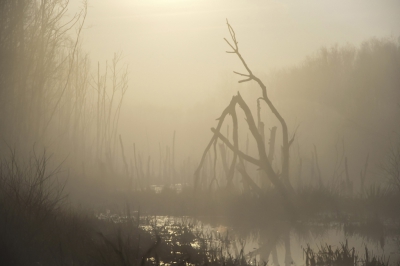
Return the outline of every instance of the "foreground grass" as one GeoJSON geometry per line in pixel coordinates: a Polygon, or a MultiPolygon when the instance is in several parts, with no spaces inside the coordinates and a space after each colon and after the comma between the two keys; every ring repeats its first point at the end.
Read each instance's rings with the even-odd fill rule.
{"type": "Polygon", "coordinates": [[[65,182],[59,177],[57,169],[49,173],[47,169],[48,159],[45,154],[26,163],[18,163],[14,154],[9,159],[0,161],[0,265],[153,265],[177,263],[184,265],[249,265],[242,252],[237,256],[232,256],[226,251],[226,247],[221,244],[216,245],[196,232],[190,224],[170,224],[158,225],[140,218],[140,214],[131,212],[129,204],[125,205],[124,213],[115,220],[108,216],[101,217],[89,209],[70,207],[63,191],[65,182]],[[174,227],[174,235],[168,234],[168,228],[174,227]]]}
{"type": "MultiPolygon", "coordinates": [[[[318,251],[315,251],[308,246],[304,251],[306,263],[306,266],[371,266],[389,266],[389,259],[385,259],[384,257],[378,257],[371,255],[370,251],[365,247],[365,253],[363,257],[359,257],[356,252],[354,248],[349,248],[347,240],[345,243],[341,243],[340,246],[335,249],[328,245],[321,246],[318,251]]],[[[396,265],[400,265],[398,261],[396,265]]]]}

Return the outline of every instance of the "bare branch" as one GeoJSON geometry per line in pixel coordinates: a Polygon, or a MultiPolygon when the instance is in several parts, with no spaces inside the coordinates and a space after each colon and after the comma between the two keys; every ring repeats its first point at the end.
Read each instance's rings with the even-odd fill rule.
{"type": "Polygon", "coordinates": [[[222,141],[223,141],[226,146],[235,153],[239,156],[239,158],[243,159],[259,167],[261,167],[261,162],[255,158],[252,157],[235,148],[229,141],[229,140],[218,131],[214,128],[211,128],[211,131],[222,141]]]}
{"type": "MultiPolygon", "coordinates": [[[[196,189],[199,180],[200,174],[200,170],[202,167],[204,163],[206,155],[212,144],[217,140],[217,136],[215,132],[214,135],[211,139],[203,153],[200,163],[195,172],[195,180],[194,184],[196,189]]],[[[225,117],[229,114],[231,109],[234,108],[234,107],[236,103],[236,98],[234,97],[232,97],[232,99],[230,103],[224,110],[221,115],[217,120],[219,121],[217,126],[216,131],[217,132],[219,133],[220,130],[224,121],[225,117]]]]}
{"type": "Polygon", "coordinates": [[[236,50],[226,38],[223,39],[227,42],[227,43],[234,51],[231,53],[236,53],[237,51],[236,50]]]}
{"type": "Polygon", "coordinates": [[[295,138],[295,132],[292,137],[288,143],[289,148],[293,142],[295,138]]]}
{"type": "Polygon", "coordinates": [[[80,18],[82,15],[82,21],[78,28],[78,30],[74,46],[72,51],[70,64],[69,67],[66,80],[64,86],[58,99],[52,111],[49,119],[45,125],[44,130],[45,132],[54,116],[57,109],[66,90],[68,84],[69,84],[73,66],[73,64],[75,61],[75,56],[79,41],[82,29],[86,19],[87,15],[87,3],[85,3],[83,8],[79,16],[80,18]]]}
{"type": "Polygon", "coordinates": [[[236,74],[242,76],[250,77],[250,75],[241,73],[234,71],[232,71],[236,74]]]}
{"type": "Polygon", "coordinates": [[[246,69],[248,71],[249,75],[252,75],[252,71],[250,69],[247,65],[247,64],[244,60],[239,52],[238,43],[236,39],[236,37],[235,33],[233,29],[227,20],[228,29],[229,29],[231,37],[235,45],[235,49],[225,38],[226,41],[232,48],[239,58],[246,69]]]}
{"type": "Polygon", "coordinates": [[[252,80],[252,78],[247,78],[249,79],[239,80],[238,83],[242,83],[247,82],[252,80]]]}

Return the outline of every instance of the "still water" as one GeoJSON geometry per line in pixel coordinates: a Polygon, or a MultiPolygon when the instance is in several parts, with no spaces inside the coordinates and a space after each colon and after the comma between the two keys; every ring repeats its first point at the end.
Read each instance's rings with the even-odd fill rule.
{"type": "MultiPolygon", "coordinates": [[[[305,265],[305,255],[304,251],[308,246],[317,252],[321,247],[331,246],[333,250],[347,243],[349,249],[353,248],[360,259],[364,259],[366,247],[370,254],[389,260],[391,265],[395,265],[400,259],[400,225],[393,221],[382,221],[375,219],[361,222],[357,221],[331,222],[325,220],[309,222],[299,222],[295,225],[280,221],[270,222],[261,227],[249,225],[238,226],[222,222],[216,217],[195,217],[147,216],[140,219],[141,228],[153,234],[157,233],[168,241],[172,242],[174,238],[183,232],[182,227],[194,233],[195,237],[189,241],[193,248],[200,248],[206,246],[224,251],[224,255],[231,255],[237,257],[242,253],[247,260],[268,261],[268,265],[305,265]]],[[[99,219],[107,219],[117,222],[123,222],[126,217],[107,212],[98,215],[99,219]]]]}

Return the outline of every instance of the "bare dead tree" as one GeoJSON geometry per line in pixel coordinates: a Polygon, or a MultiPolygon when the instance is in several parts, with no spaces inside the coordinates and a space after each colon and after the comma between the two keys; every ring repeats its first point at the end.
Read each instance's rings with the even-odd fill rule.
{"type": "Polygon", "coordinates": [[[226,176],[228,176],[228,171],[229,173],[228,166],[226,153],[226,149],[224,144],[219,144],[220,151],[221,155],[222,163],[223,170],[226,176]]]}
{"type": "Polygon", "coordinates": [[[317,149],[315,143],[313,146],[314,148],[313,153],[314,151],[315,165],[317,170],[318,178],[318,184],[319,188],[323,188],[323,184],[322,179],[321,172],[319,164],[317,149]]]}
{"type": "Polygon", "coordinates": [[[98,63],[97,79],[93,79],[95,83],[91,86],[97,91],[96,116],[96,155],[98,161],[105,161],[112,170],[114,168],[115,158],[115,152],[118,136],[117,132],[119,127],[120,114],[123,101],[128,88],[128,67],[127,65],[120,67],[122,55],[115,53],[111,65],[106,63],[104,74],[100,74],[100,64],[98,63]]]}
{"type": "MultiPolygon", "coordinates": [[[[286,122],[277,110],[268,97],[266,87],[259,78],[254,75],[239,52],[238,43],[233,29],[227,21],[229,31],[234,44],[232,45],[229,41],[225,40],[233,50],[227,53],[235,53],[239,58],[247,70],[249,74],[234,73],[248,78],[239,81],[239,83],[253,80],[257,82],[262,90],[262,97],[260,98],[266,102],[272,112],[279,120],[283,129],[283,151],[282,170],[281,174],[275,172],[266,153],[265,140],[263,136],[263,130],[260,130],[260,118],[257,124],[254,119],[251,110],[238,92],[236,96],[233,96],[230,103],[224,110],[218,119],[218,124],[216,128],[212,128],[213,136],[204,151],[200,163],[195,172],[195,176],[194,181],[195,189],[199,187],[200,181],[200,173],[205,161],[206,155],[213,144],[214,150],[216,156],[216,145],[219,138],[234,154],[227,176],[227,188],[233,188],[233,177],[237,160],[238,158],[241,164],[236,168],[241,174],[246,185],[260,195],[263,191],[253,182],[246,172],[243,161],[247,161],[257,166],[263,173],[262,178],[268,178],[273,185],[280,193],[284,202],[288,208],[289,214],[294,214],[294,206],[292,201],[292,197],[294,191],[289,181],[289,148],[294,139],[294,136],[289,142],[286,122]],[[252,136],[256,141],[259,159],[250,156],[239,150],[238,139],[238,122],[235,108],[238,105],[244,113],[246,121],[252,136]],[[221,128],[227,115],[232,116],[233,128],[233,145],[221,132],[221,128]]],[[[216,165],[216,161],[214,161],[214,168],[216,165]]]]}
{"type": "Polygon", "coordinates": [[[281,124],[283,141],[282,142],[282,154],[283,152],[282,171],[281,176],[286,185],[290,187],[289,178],[289,149],[294,139],[295,135],[289,140],[288,129],[286,122],[269,98],[267,93],[267,89],[263,82],[256,76],[253,73],[242,56],[239,50],[238,43],[235,33],[228,21],[227,22],[228,27],[233,43],[232,45],[225,37],[224,39],[233,51],[227,51],[227,53],[232,53],[236,54],[242,63],[248,73],[247,74],[241,73],[234,71],[234,73],[240,76],[247,77],[239,82],[240,83],[251,81],[256,81],[262,91],[262,95],[261,99],[265,101],[272,112],[281,124]]]}
{"type": "MultiPolygon", "coordinates": [[[[227,187],[231,186],[231,181],[237,158],[248,161],[254,164],[266,173],[268,177],[273,184],[287,198],[287,189],[293,192],[289,179],[289,148],[294,139],[294,134],[292,139],[289,140],[286,122],[268,97],[266,87],[262,81],[256,76],[252,72],[240,53],[235,33],[228,21],[227,24],[233,43],[232,45],[226,38],[225,40],[233,50],[227,52],[236,54],[239,58],[249,74],[244,74],[233,71],[239,75],[247,78],[238,82],[256,81],[262,90],[262,97],[260,98],[266,102],[269,108],[281,123],[283,135],[282,152],[283,150],[282,171],[280,176],[274,171],[266,153],[265,145],[265,141],[260,131],[260,119],[258,119],[258,125],[256,125],[252,114],[249,108],[239,93],[233,97],[230,103],[225,109],[218,120],[217,128],[212,130],[214,134],[204,152],[200,163],[195,173],[195,186],[197,186],[199,177],[200,170],[204,162],[205,157],[212,144],[216,145],[218,138],[222,140],[228,148],[234,152],[234,157],[229,170],[227,187]],[[238,125],[235,107],[238,104],[245,113],[247,123],[251,133],[256,142],[259,155],[259,159],[254,158],[241,152],[238,147],[238,125]],[[231,115],[233,123],[233,136],[234,144],[232,145],[220,132],[224,120],[229,113],[231,115]]],[[[257,111],[260,112],[260,107],[257,111]]],[[[260,117],[258,112],[258,118],[260,117]]]]}
{"type": "Polygon", "coordinates": [[[270,137],[269,142],[268,157],[271,165],[274,159],[275,147],[275,143],[276,133],[277,127],[275,126],[270,129],[270,137]]]}
{"type": "MultiPolygon", "coordinates": [[[[268,175],[267,176],[280,193],[291,214],[294,213],[292,198],[287,188],[278,175],[273,169],[266,154],[264,142],[263,142],[251,112],[249,108],[239,93],[232,98],[231,102],[221,115],[217,128],[213,128],[211,129],[214,134],[208,145],[203,153],[202,159],[195,173],[195,188],[199,187],[200,177],[200,171],[202,168],[207,154],[212,144],[217,142],[218,138],[235,154],[230,167],[235,166],[237,157],[241,160],[245,160],[257,166],[268,175]],[[238,129],[236,116],[235,105],[239,105],[244,112],[248,126],[253,137],[256,141],[259,155],[259,160],[246,154],[239,150],[238,143],[238,129]],[[228,114],[231,114],[234,122],[234,145],[219,131],[225,119],[228,114]]],[[[257,192],[262,189],[254,187],[255,183],[253,182],[246,182],[257,192]]],[[[245,180],[249,181],[246,174],[242,171],[240,171],[245,180]]],[[[229,176],[227,188],[231,188],[232,184],[228,184],[233,177],[229,176]]],[[[233,169],[229,169],[229,173],[233,173],[233,169]]]]}
{"type": "Polygon", "coordinates": [[[363,168],[360,172],[360,185],[361,195],[364,195],[365,189],[365,183],[367,172],[369,158],[369,154],[367,154],[366,161],[365,160],[364,170],[363,168]]]}
{"type": "Polygon", "coordinates": [[[69,0],[27,1],[4,0],[0,5],[0,94],[0,134],[8,143],[24,143],[33,142],[37,143],[48,142],[54,131],[67,135],[82,131],[82,128],[77,128],[79,122],[75,115],[75,125],[71,127],[68,121],[72,113],[82,116],[80,112],[85,104],[81,88],[86,87],[87,83],[88,63],[81,51],[79,43],[80,35],[85,21],[87,9],[87,4],[84,0],[81,10],[70,19],[65,19],[69,4],[69,0]],[[76,89],[75,93],[71,93],[75,98],[65,97],[66,91],[76,89]],[[72,29],[77,29],[75,37],[71,34],[72,29]],[[75,109],[71,110],[72,105],[75,109]]]}

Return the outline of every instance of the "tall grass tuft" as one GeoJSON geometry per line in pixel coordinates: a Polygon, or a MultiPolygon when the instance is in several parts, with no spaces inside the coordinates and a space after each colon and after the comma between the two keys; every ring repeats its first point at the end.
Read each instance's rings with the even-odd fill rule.
{"type": "Polygon", "coordinates": [[[364,259],[359,258],[359,257],[356,253],[354,248],[349,248],[347,240],[345,241],[347,242],[339,244],[341,245],[334,250],[331,245],[327,245],[321,246],[317,252],[311,249],[309,245],[304,250],[305,257],[306,261],[306,266],[389,266],[389,260],[385,261],[384,257],[377,257],[370,254],[367,247],[365,247],[365,255],[364,259]]]}

